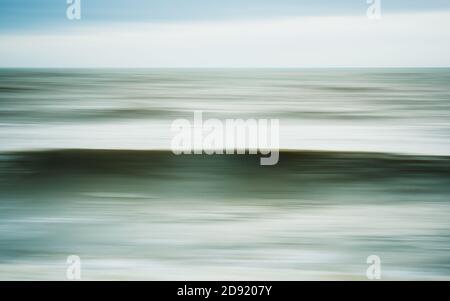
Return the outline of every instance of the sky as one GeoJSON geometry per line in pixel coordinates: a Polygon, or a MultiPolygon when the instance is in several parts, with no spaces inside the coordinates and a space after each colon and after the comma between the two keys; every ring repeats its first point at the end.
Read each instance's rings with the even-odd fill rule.
{"type": "Polygon", "coordinates": [[[364,0],[205,0],[81,0],[81,20],[69,20],[66,15],[67,0],[0,0],[0,67],[153,67],[157,68],[198,67],[392,67],[450,67],[450,0],[380,0],[381,19],[369,19],[366,14],[369,4],[364,0]]]}

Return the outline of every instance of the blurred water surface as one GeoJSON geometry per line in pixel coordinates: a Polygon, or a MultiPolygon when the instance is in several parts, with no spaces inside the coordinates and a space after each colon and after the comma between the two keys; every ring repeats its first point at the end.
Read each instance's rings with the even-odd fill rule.
{"type": "Polygon", "coordinates": [[[448,279],[450,275],[450,156],[450,109],[450,69],[186,70],[132,70],[0,69],[0,279],[65,280],[67,255],[76,254],[82,257],[82,279],[215,280],[278,280],[365,279],[366,258],[374,253],[382,258],[383,279],[448,279]],[[282,151],[279,164],[271,167],[260,166],[258,156],[176,156],[170,153],[170,123],[177,118],[192,118],[193,110],[202,110],[206,118],[280,118],[282,151]]]}
{"type": "Polygon", "coordinates": [[[19,150],[65,148],[142,149],[169,149],[172,135],[168,128],[175,118],[193,118],[193,110],[202,110],[205,118],[279,118],[281,122],[281,147],[285,149],[374,151],[419,154],[449,155],[450,146],[450,103],[450,68],[436,69],[307,69],[303,70],[213,69],[165,69],[161,70],[145,69],[106,69],[102,70],[72,69],[0,69],[0,140],[5,142],[0,145],[0,150],[19,150]]]}

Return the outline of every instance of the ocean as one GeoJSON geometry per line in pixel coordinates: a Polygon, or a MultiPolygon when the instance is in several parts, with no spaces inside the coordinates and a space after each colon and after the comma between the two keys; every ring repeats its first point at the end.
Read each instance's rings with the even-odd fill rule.
{"type": "Polygon", "coordinates": [[[367,259],[371,254],[381,258],[382,280],[450,280],[450,68],[378,69],[0,69],[0,280],[65,280],[70,254],[81,258],[82,280],[366,280],[367,259]],[[194,111],[202,111],[205,118],[280,119],[280,159],[275,166],[260,166],[258,155],[174,155],[171,151],[171,123],[178,118],[192,119],[194,111]]]}

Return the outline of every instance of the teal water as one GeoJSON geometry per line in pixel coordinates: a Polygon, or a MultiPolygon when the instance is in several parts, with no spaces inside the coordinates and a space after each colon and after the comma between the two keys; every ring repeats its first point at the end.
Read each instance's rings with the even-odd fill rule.
{"type": "Polygon", "coordinates": [[[449,243],[450,231],[450,181],[449,132],[450,69],[276,70],[3,70],[0,77],[0,280],[66,280],[67,256],[75,254],[82,259],[82,279],[169,280],[366,280],[367,256],[374,254],[381,258],[383,280],[449,279],[450,275],[449,243]],[[203,110],[205,115],[218,118],[280,118],[282,154],[276,166],[259,166],[259,156],[175,156],[170,151],[170,122],[177,118],[190,118],[193,110],[203,110]]]}
{"type": "Polygon", "coordinates": [[[288,149],[361,151],[418,154],[449,155],[450,103],[450,68],[436,69],[260,69],[202,69],[185,70],[169,69],[163,70],[143,69],[105,70],[87,69],[0,69],[0,140],[8,142],[0,144],[0,150],[10,151],[36,149],[73,148],[129,149],[170,149],[170,123],[177,118],[192,118],[193,110],[202,110],[205,118],[279,118],[281,127],[280,136],[281,148],[288,149]]]}

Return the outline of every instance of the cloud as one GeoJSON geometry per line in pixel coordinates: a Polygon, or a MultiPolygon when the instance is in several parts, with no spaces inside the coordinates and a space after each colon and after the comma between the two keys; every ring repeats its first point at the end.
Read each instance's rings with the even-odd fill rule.
{"type": "Polygon", "coordinates": [[[151,24],[147,23],[131,23],[79,27],[75,30],[35,34],[3,34],[0,38],[0,65],[4,67],[200,67],[400,67],[413,67],[426,66],[435,67],[450,66],[450,12],[431,12],[427,13],[392,14],[383,15],[383,19],[376,21],[357,16],[321,16],[249,21],[229,21],[151,24]]]}

